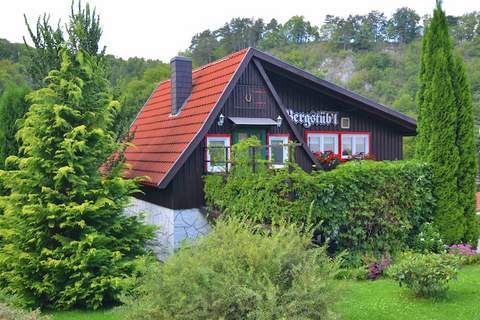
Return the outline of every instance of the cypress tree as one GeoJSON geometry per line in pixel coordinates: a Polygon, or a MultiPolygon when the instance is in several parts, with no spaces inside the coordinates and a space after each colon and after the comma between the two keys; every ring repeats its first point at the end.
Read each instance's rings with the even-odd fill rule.
{"type": "Polygon", "coordinates": [[[421,62],[419,74],[419,89],[417,93],[418,117],[417,121],[416,154],[416,158],[427,162],[430,151],[431,121],[430,117],[435,110],[430,109],[432,99],[430,95],[432,91],[430,87],[435,70],[434,61],[434,57],[437,51],[441,49],[445,56],[450,74],[453,68],[452,53],[452,46],[450,37],[448,31],[448,22],[444,12],[442,11],[440,2],[437,0],[437,6],[434,11],[434,15],[426,29],[422,42],[423,43],[421,57],[421,62]]]}
{"type": "Polygon", "coordinates": [[[457,172],[457,178],[459,202],[462,208],[465,219],[465,233],[463,239],[465,242],[475,243],[479,235],[479,231],[478,220],[476,216],[476,186],[477,164],[475,138],[475,131],[471,90],[462,57],[457,54],[454,58],[453,84],[454,86],[457,110],[457,121],[456,144],[459,150],[460,165],[457,172]]]}
{"type": "Polygon", "coordinates": [[[457,191],[457,171],[459,167],[459,152],[456,143],[456,133],[457,109],[455,103],[455,97],[446,56],[442,50],[438,49],[433,57],[432,65],[434,66],[434,71],[429,88],[430,105],[429,108],[432,112],[430,117],[431,123],[431,133],[429,138],[430,146],[429,144],[428,162],[432,163],[432,168],[434,188],[434,195],[437,200],[436,209],[434,220],[444,238],[448,243],[452,243],[456,242],[462,238],[464,233],[464,220],[463,211],[459,205],[459,197],[457,191]]]}
{"type": "Polygon", "coordinates": [[[61,53],[61,68],[50,72],[45,81],[47,86],[31,93],[28,98],[32,102],[18,135],[22,142],[22,153],[20,157],[11,156],[7,160],[7,171],[0,172],[1,177],[10,194],[0,199],[0,205],[4,212],[0,220],[0,233],[3,237],[0,247],[0,286],[10,294],[17,296],[28,306],[62,309],[75,308],[95,308],[117,301],[129,278],[136,269],[136,257],[145,253],[144,243],[153,236],[151,227],[144,226],[136,217],[128,217],[123,214],[123,209],[127,204],[129,196],[137,190],[137,182],[121,178],[122,164],[112,165],[110,170],[98,170],[108,157],[120,147],[113,139],[109,129],[117,103],[113,101],[103,67],[96,58],[80,50],[73,60],[65,49],[61,53]]]}
{"type": "Polygon", "coordinates": [[[451,39],[448,32],[448,23],[445,14],[442,10],[440,1],[437,1],[437,5],[432,19],[427,29],[423,40],[423,44],[419,80],[420,84],[417,99],[419,110],[417,143],[416,148],[416,158],[432,163],[435,190],[434,194],[437,200],[437,206],[435,211],[434,220],[444,239],[451,243],[460,241],[464,237],[465,229],[465,218],[460,196],[458,190],[459,182],[458,171],[461,166],[457,136],[458,112],[455,85],[455,66],[451,39]]]}

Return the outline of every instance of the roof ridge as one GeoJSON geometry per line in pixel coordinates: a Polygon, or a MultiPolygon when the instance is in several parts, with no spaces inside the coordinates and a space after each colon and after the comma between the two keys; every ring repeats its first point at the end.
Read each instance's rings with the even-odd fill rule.
{"type": "Polygon", "coordinates": [[[230,59],[234,57],[235,56],[242,54],[250,49],[252,47],[247,47],[238,51],[231,53],[226,56],[213,61],[204,65],[198,67],[192,70],[192,74],[194,72],[200,71],[204,69],[212,66],[230,59]]]}

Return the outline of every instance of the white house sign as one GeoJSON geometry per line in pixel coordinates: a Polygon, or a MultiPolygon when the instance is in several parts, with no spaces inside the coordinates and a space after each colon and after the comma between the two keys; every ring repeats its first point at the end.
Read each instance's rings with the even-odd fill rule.
{"type": "Polygon", "coordinates": [[[292,119],[295,124],[302,124],[306,128],[313,126],[334,126],[338,125],[338,112],[326,111],[318,111],[302,112],[298,112],[291,109],[286,109],[288,116],[292,119]]]}

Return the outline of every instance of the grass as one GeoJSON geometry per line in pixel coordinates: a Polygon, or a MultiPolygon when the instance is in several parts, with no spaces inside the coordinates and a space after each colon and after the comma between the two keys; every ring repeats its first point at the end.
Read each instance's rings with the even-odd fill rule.
{"type": "Polygon", "coordinates": [[[480,266],[467,266],[460,270],[458,280],[452,282],[446,298],[439,300],[435,300],[416,298],[408,289],[400,288],[398,284],[392,280],[362,281],[342,281],[346,286],[344,297],[335,307],[343,320],[368,320],[372,319],[385,320],[480,320],[480,266]]]}
{"type": "Polygon", "coordinates": [[[55,312],[50,315],[50,320],[117,320],[122,318],[119,313],[113,310],[101,310],[99,311],[69,311],[55,312]]]}
{"type": "MultiPolygon", "coordinates": [[[[446,298],[439,300],[416,298],[408,289],[400,288],[396,282],[386,279],[374,281],[357,281],[351,280],[339,281],[346,287],[342,298],[335,307],[342,320],[369,320],[373,319],[380,320],[480,320],[480,306],[479,302],[480,290],[480,265],[464,267],[460,270],[458,280],[452,282],[446,298]]],[[[51,315],[51,320],[110,320],[123,319],[117,310],[104,310],[102,311],[82,311],[56,312],[51,315]]]]}

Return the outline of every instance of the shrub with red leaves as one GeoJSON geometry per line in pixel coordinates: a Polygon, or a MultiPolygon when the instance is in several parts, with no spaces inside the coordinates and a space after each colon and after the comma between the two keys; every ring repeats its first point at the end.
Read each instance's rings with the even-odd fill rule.
{"type": "Polygon", "coordinates": [[[367,279],[372,280],[376,280],[380,278],[383,274],[385,269],[391,264],[391,260],[389,256],[384,256],[380,261],[376,261],[368,265],[367,279]]]}

